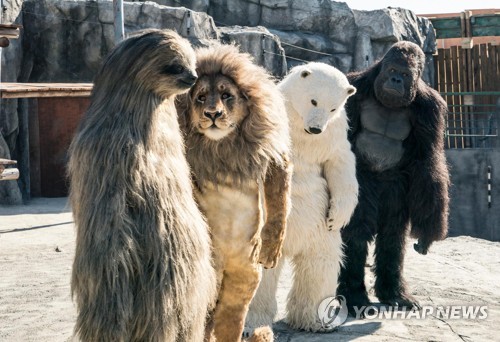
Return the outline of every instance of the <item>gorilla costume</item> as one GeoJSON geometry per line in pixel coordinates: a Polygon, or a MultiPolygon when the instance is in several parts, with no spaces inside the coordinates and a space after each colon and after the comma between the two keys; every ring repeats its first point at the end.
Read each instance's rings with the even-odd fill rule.
{"type": "Polygon", "coordinates": [[[406,236],[409,229],[412,237],[420,239],[414,246],[417,252],[425,255],[433,241],[444,239],[447,233],[449,176],[445,158],[443,141],[446,104],[437,92],[425,84],[421,78],[425,57],[419,46],[409,42],[398,42],[392,46],[382,59],[367,70],[347,75],[350,81],[357,89],[357,93],[348,100],[346,107],[350,121],[350,140],[357,158],[357,175],[360,188],[359,203],[348,226],[344,228],[342,233],[345,246],[345,262],[340,274],[338,294],[346,297],[348,308],[353,313],[353,306],[370,305],[364,281],[364,269],[368,251],[367,244],[375,238],[375,293],[381,302],[393,306],[419,308],[419,304],[407,291],[402,275],[406,236]]]}

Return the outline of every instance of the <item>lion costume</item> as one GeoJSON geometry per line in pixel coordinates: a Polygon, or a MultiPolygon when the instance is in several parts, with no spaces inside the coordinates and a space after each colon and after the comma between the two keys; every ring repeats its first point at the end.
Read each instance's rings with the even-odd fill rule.
{"type": "MultiPolygon", "coordinates": [[[[267,72],[252,62],[249,55],[241,53],[233,46],[218,46],[197,50],[197,71],[199,78],[187,96],[183,127],[185,134],[187,159],[192,169],[196,196],[202,211],[207,217],[213,242],[215,263],[219,288],[218,302],[213,315],[213,336],[219,341],[240,341],[248,307],[261,278],[261,264],[270,268],[275,266],[281,254],[289,205],[291,175],[289,156],[290,142],[287,117],[282,96],[267,72]]],[[[250,340],[257,341],[272,341],[272,332],[269,328],[254,333],[250,340]]]]}

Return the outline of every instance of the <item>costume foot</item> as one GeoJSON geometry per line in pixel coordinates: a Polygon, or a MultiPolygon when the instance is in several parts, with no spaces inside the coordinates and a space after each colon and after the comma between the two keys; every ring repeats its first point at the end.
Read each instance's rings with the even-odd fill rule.
{"type": "Polygon", "coordinates": [[[273,342],[274,338],[274,335],[271,328],[268,326],[263,326],[265,327],[260,327],[256,329],[251,329],[245,328],[242,335],[242,341],[253,342],[273,342]]]}
{"type": "Polygon", "coordinates": [[[420,311],[421,307],[417,300],[412,296],[408,294],[402,294],[398,294],[393,296],[383,297],[379,297],[380,302],[399,309],[404,310],[416,309],[420,311]]]}
{"type": "MultiPolygon", "coordinates": [[[[366,292],[362,290],[358,291],[354,291],[346,291],[338,292],[338,294],[344,296],[348,310],[349,316],[356,317],[358,312],[360,311],[362,307],[366,307],[371,305],[371,303],[366,292]]],[[[364,318],[363,312],[359,318],[364,318]]]]}
{"type": "Polygon", "coordinates": [[[296,330],[300,330],[317,333],[328,333],[336,331],[339,328],[336,326],[327,326],[323,324],[319,321],[309,322],[302,322],[298,323],[294,322],[291,322],[287,319],[284,321],[292,328],[296,330]]]}

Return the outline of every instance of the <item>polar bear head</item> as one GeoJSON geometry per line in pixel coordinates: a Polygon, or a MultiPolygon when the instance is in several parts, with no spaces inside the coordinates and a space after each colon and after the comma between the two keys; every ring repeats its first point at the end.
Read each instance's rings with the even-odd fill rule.
{"type": "Polygon", "coordinates": [[[323,63],[314,62],[302,65],[293,68],[287,76],[282,81],[279,86],[289,104],[301,118],[306,132],[310,134],[318,134],[324,131],[331,120],[337,116],[344,112],[344,107],[346,100],[356,92],[356,88],[349,84],[346,76],[339,70],[332,66],[323,63]]]}

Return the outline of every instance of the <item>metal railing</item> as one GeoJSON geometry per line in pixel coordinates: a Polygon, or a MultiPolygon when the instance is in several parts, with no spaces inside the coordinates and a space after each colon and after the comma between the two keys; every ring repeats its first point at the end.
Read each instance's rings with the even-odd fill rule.
{"type": "Polygon", "coordinates": [[[441,94],[448,104],[448,114],[446,120],[445,143],[446,147],[451,149],[474,148],[494,148],[500,146],[498,141],[499,129],[498,120],[500,113],[500,92],[488,91],[486,92],[446,92],[441,94]]]}

